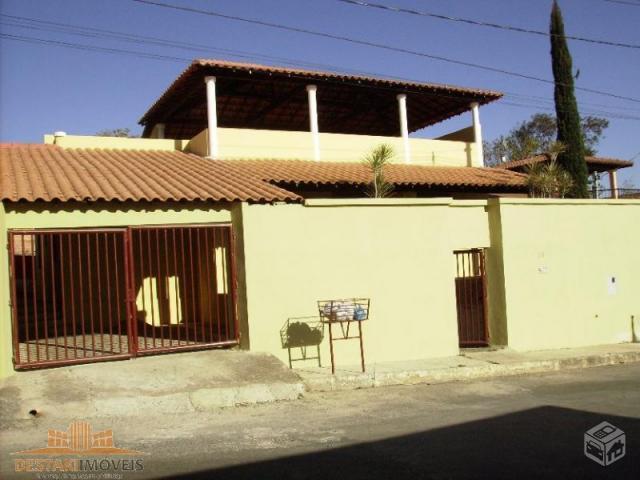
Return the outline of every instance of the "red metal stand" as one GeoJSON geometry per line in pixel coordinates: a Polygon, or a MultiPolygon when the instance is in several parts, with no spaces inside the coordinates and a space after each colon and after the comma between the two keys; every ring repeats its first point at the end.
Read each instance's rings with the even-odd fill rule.
{"type": "Polygon", "coordinates": [[[333,346],[333,342],[339,340],[353,340],[358,339],[360,346],[360,363],[363,372],[365,371],[364,360],[364,344],[362,334],[362,322],[369,320],[369,310],[371,306],[371,301],[367,298],[350,298],[339,300],[322,300],[318,301],[318,312],[320,315],[320,321],[329,327],[329,349],[331,353],[331,373],[335,375],[336,371],[335,354],[333,346]],[[352,323],[358,323],[358,335],[349,335],[349,331],[352,323]],[[340,324],[340,331],[342,335],[338,337],[334,337],[333,332],[333,325],[337,323],[340,324]]]}
{"type": "Polygon", "coordinates": [[[358,339],[359,343],[362,372],[365,372],[365,363],[363,341],[362,322],[368,320],[369,316],[370,303],[369,299],[349,299],[345,300],[335,300],[319,301],[318,304],[321,323],[328,324],[332,374],[335,374],[335,364],[334,341],[343,340],[358,339]],[[333,328],[333,324],[339,324],[341,336],[334,337],[333,328]],[[350,328],[352,323],[358,323],[358,330],[357,334],[350,334],[350,328]]]}
{"type": "Polygon", "coordinates": [[[333,341],[344,340],[358,339],[360,350],[362,372],[365,373],[365,364],[363,343],[362,324],[363,320],[333,320],[323,319],[322,321],[328,325],[329,333],[329,340],[331,360],[331,364],[332,374],[335,374],[335,358],[333,341]],[[335,324],[340,324],[342,336],[336,338],[333,334],[332,327],[335,324]],[[349,336],[350,323],[358,323],[358,334],[349,336]]]}

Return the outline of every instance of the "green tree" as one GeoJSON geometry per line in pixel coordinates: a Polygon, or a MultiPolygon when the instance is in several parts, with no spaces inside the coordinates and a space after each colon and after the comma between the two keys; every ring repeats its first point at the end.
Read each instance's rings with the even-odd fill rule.
{"type": "Polygon", "coordinates": [[[114,129],[105,129],[100,131],[96,133],[96,136],[119,137],[128,138],[139,138],[139,135],[131,134],[130,128],[116,128],[114,129]]]}
{"type": "Polygon", "coordinates": [[[597,153],[597,146],[609,124],[608,120],[603,118],[592,116],[589,116],[582,118],[581,123],[584,142],[584,150],[586,156],[595,156],[597,153]]]}
{"type": "Polygon", "coordinates": [[[572,197],[587,198],[588,171],[585,159],[584,139],[582,133],[578,109],[574,91],[574,80],[572,70],[572,60],[565,36],[562,16],[558,3],[554,0],[552,8],[550,27],[552,67],[554,78],[554,94],[557,123],[557,139],[565,145],[567,149],[558,155],[558,164],[572,176],[574,185],[572,192],[572,197]]]}
{"type": "Polygon", "coordinates": [[[381,198],[388,197],[392,194],[393,186],[386,182],[384,174],[384,167],[389,164],[394,155],[393,148],[386,144],[381,144],[375,148],[363,158],[362,163],[372,172],[372,179],[369,187],[368,196],[375,198],[381,198]]]}
{"type": "MultiPolygon", "coordinates": [[[[490,166],[500,163],[503,158],[508,161],[513,160],[518,160],[547,152],[557,139],[557,121],[554,115],[543,113],[531,115],[532,117],[513,128],[506,134],[484,144],[485,164],[490,166]]],[[[609,121],[603,117],[587,116],[581,119],[581,125],[585,147],[585,155],[590,156],[596,155],[598,145],[609,125],[609,121]]]]}

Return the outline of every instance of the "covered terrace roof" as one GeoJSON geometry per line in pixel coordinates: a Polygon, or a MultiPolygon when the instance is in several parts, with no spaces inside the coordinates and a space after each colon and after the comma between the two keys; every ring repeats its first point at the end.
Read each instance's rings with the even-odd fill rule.
{"type": "Polygon", "coordinates": [[[216,76],[217,117],[219,127],[300,131],[309,131],[309,118],[306,85],[317,85],[319,128],[321,132],[392,136],[400,134],[396,94],[407,94],[408,128],[412,132],[468,111],[470,103],[486,104],[503,96],[499,92],[438,84],[410,82],[380,78],[216,60],[197,59],[178,77],[142,117],[140,122],[144,127],[143,137],[150,137],[154,124],[165,123],[165,138],[191,138],[207,127],[205,76],[216,76]]]}
{"type": "MultiPolygon", "coordinates": [[[[633,162],[619,159],[590,156],[585,157],[589,173],[599,172],[599,173],[633,166],[633,162]]],[[[528,167],[538,163],[545,163],[551,160],[548,154],[542,154],[527,158],[506,162],[496,165],[496,168],[504,169],[526,173],[528,167]]]]}

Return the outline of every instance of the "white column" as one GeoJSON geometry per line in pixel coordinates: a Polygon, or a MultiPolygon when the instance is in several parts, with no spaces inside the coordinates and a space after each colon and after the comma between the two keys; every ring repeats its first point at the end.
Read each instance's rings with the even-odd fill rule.
{"type": "Polygon", "coordinates": [[[479,114],[479,105],[476,101],[470,104],[472,115],[474,137],[475,149],[476,154],[475,159],[474,165],[479,167],[484,166],[483,144],[482,137],[482,133],[479,114]]]}
{"type": "Polygon", "coordinates": [[[310,129],[312,137],[314,160],[319,161],[321,157],[320,152],[319,130],[318,126],[317,105],[317,100],[316,95],[317,89],[317,85],[307,85],[306,89],[308,93],[309,114],[310,122],[310,129]]]}
{"type": "Polygon", "coordinates": [[[615,199],[619,198],[618,192],[617,179],[617,175],[616,170],[610,170],[609,172],[608,170],[609,179],[611,194],[611,198],[615,198],[615,199]]]}
{"type": "Polygon", "coordinates": [[[401,135],[403,139],[404,159],[406,164],[411,162],[411,157],[409,137],[408,128],[407,111],[406,102],[406,94],[398,94],[397,96],[399,111],[399,115],[401,135]]]}
{"type": "Polygon", "coordinates": [[[209,158],[216,159],[218,156],[218,143],[217,120],[216,97],[216,76],[206,76],[205,79],[206,86],[207,104],[208,134],[208,154],[209,158]]]}

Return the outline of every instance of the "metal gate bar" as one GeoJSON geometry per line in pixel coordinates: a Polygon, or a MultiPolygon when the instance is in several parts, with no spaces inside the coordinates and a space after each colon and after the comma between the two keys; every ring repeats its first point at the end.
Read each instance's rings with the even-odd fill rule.
{"type": "Polygon", "coordinates": [[[101,361],[176,350],[210,348],[237,344],[239,337],[233,231],[229,224],[97,229],[37,230],[13,230],[9,231],[10,279],[14,360],[15,369],[31,368],[101,361]]]}
{"type": "Polygon", "coordinates": [[[194,225],[130,227],[129,232],[131,241],[128,252],[131,269],[131,291],[129,297],[138,339],[136,343],[137,354],[160,353],[178,350],[207,348],[238,344],[238,335],[236,306],[236,285],[232,230],[229,224],[219,225],[194,225]]]}
{"type": "Polygon", "coordinates": [[[483,249],[474,249],[454,252],[456,259],[456,277],[455,281],[458,321],[459,343],[461,347],[480,346],[488,346],[489,340],[487,318],[486,285],[485,255],[483,249]]]}
{"type": "Polygon", "coordinates": [[[125,305],[119,301],[120,291],[126,287],[127,278],[117,260],[123,257],[125,249],[125,229],[93,229],[89,230],[65,230],[9,231],[10,277],[14,362],[17,369],[97,361],[131,356],[128,349],[130,342],[126,335],[122,336],[122,323],[127,321],[125,305]],[[114,336],[114,323],[118,335],[114,336]]]}

